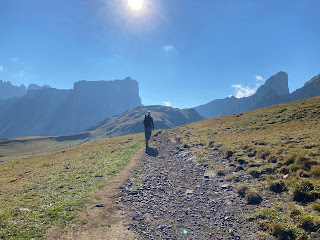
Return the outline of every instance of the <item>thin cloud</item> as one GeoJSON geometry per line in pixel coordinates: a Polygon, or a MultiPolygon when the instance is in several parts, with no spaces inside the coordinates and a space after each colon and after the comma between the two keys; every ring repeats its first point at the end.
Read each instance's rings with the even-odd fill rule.
{"type": "Polygon", "coordinates": [[[17,58],[12,58],[11,61],[16,62],[18,64],[25,65],[23,64],[25,63],[17,58]]]}
{"type": "Polygon", "coordinates": [[[18,74],[19,77],[23,77],[24,75],[24,71],[20,71],[18,74]]]}
{"type": "Polygon", "coordinates": [[[170,45],[165,45],[163,48],[164,51],[166,52],[170,52],[175,50],[174,46],[170,45]]]}
{"type": "Polygon", "coordinates": [[[255,76],[257,82],[258,81],[264,81],[265,80],[262,76],[258,75],[255,76]]]}
{"type": "Polygon", "coordinates": [[[4,70],[4,66],[2,65],[0,65],[0,72],[3,72],[4,70]]]}
{"type": "Polygon", "coordinates": [[[177,49],[172,45],[165,45],[164,47],[163,45],[162,51],[163,51],[165,55],[170,56],[176,56],[178,53],[177,49]]]}
{"type": "Polygon", "coordinates": [[[236,92],[235,96],[236,98],[240,98],[247,97],[253,95],[256,91],[258,87],[252,88],[251,88],[247,86],[243,86],[243,84],[235,84],[230,86],[234,88],[236,92]]]}
{"type": "Polygon", "coordinates": [[[166,106],[170,107],[171,105],[171,103],[167,101],[165,101],[162,103],[166,106]]]}

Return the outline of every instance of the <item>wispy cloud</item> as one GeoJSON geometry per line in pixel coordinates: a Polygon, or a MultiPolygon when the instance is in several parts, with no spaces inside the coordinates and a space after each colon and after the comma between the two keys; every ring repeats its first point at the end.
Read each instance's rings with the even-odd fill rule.
{"type": "Polygon", "coordinates": [[[11,58],[11,61],[16,62],[18,64],[25,65],[23,64],[25,63],[17,58],[11,58]]]}
{"type": "Polygon", "coordinates": [[[0,72],[3,72],[4,70],[4,66],[2,65],[0,65],[0,72]]]}
{"type": "Polygon", "coordinates": [[[162,47],[162,50],[165,55],[170,56],[176,56],[178,53],[177,49],[172,45],[166,45],[162,47]]]}
{"type": "Polygon", "coordinates": [[[174,46],[170,45],[165,45],[163,48],[164,51],[167,52],[171,52],[175,50],[174,46]]]}
{"type": "Polygon", "coordinates": [[[243,86],[243,84],[235,84],[230,86],[234,88],[236,92],[235,96],[236,98],[240,98],[247,97],[253,95],[256,91],[258,87],[252,88],[251,88],[247,86],[243,86]]]}
{"type": "Polygon", "coordinates": [[[170,107],[171,105],[171,103],[167,101],[165,101],[162,103],[166,106],[170,107]]]}
{"type": "Polygon", "coordinates": [[[23,77],[24,75],[24,71],[20,71],[18,74],[19,77],[23,77]]]}
{"type": "Polygon", "coordinates": [[[255,76],[257,82],[258,81],[265,81],[265,80],[262,76],[258,75],[255,76]]]}

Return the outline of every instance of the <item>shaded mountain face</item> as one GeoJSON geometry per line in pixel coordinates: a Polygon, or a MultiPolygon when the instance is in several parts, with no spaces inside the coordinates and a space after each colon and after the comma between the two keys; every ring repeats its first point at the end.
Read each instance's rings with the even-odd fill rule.
{"type": "Polygon", "coordinates": [[[197,121],[204,119],[195,109],[183,109],[183,110],[175,108],[155,105],[156,106],[143,106],[135,108],[124,113],[118,116],[113,116],[109,117],[95,125],[86,130],[91,133],[91,135],[97,138],[101,138],[118,136],[142,132],[144,131],[144,126],[143,124],[144,116],[149,110],[154,121],[155,129],[166,129],[197,121]]]}
{"type": "Polygon", "coordinates": [[[74,89],[68,90],[62,90],[51,88],[45,88],[33,90],[29,90],[26,95],[14,101],[9,108],[5,110],[1,110],[8,100],[0,102],[0,112],[2,113],[0,117],[0,138],[6,138],[28,136],[52,136],[75,133],[83,131],[94,124],[112,115],[120,114],[129,109],[142,105],[139,95],[138,83],[130,78],[123,79],[125,80],[103,81],[79,81],[74,84],[74,89]]]}
{"type": "Polygon", "coordinates": [[[280,72],[275,75],[269,78],[256,92],[256,93],[251,96],[238,99],[233,96],[229,98],[214,100],[206,104],[194,108],[202,115],[207,118],[228,115],[236,113],[245,112],[256,109],[297,100],[303,99],[320,95],[320,75],[318,75],[309,81],[301,88],[290,94],[288,86],[288,74],[284,72],[280,72]]]}
{"type": "Polygon", "coordinates": [[[34,84],[30,84],[27,89],[23,83],[20,87],[13,85],[12,85],[10,81],[4,81],[0,80],[0,99],[3,100],[10,99],[8,98],[20,97],[24,96],[27,92],[28,90],[32,90],[45,88],[49,88],[51,87],[47,85],[41,86],[34,84]]]}
{"type": "Polygon", "coordinates": [[[306,82],[302,88],[298,89],[291,94],[291,99],[294,100],[298,100],[310,97],[312,97],[316,96],[320,94],[320,74],[311,79],[310,81],[306,82]]]}
{"type": "Polygon", "coordinates": [[[20,97],[26,94],[27,90],[25,86],[24,85],[18,86],[12,85],[10,81],[4,81],[0,80],[0,99],[5,100],[14,97],[20,97]]]}

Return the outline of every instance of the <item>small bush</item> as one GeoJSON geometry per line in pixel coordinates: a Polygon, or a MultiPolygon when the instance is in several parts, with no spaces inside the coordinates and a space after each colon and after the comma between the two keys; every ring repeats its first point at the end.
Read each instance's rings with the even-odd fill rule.
{"type": "Polygon", "coordinates": [[[269,163],[277,163],[278,160],[276,156],[272,155],[268,157],[267,160],[269,163]]]}
{"type": "Polygon", "coordinates": [[[311,168],[310,174],[311,172],[312,177],[319,179],[320,179],[320,165],[313,165],[311,168]]]}
{"type": "Polygon", "coordinates": [[[293,230],[287,226],[286,226],[282,223],[273,223],[271,229],[271,234],[281,240],[288,240],[295,239],[296,237],[293,230]]]}
{"type": "Polygon", "coordinates": [[[225,176],[226,175],[225,170],[225,169],[220,168],[222,169],[217,169],[216,171],[218,176],[225,176]]]}
{"type": "Polygon", "coordinates": [[[245,197],[248,202],[248,204],[252,204],[257,205],[261,203],[263,199],[257,192],[251,189],[248,189],[245,194],[245,197]]]}
{"type": "Polygon", "coordinates": [[[296,209],[292,209],[294,210],[291,210],[290,217],[295,219],[296,217],[302,214],[300,210],[296,209]]]}
{"type": "Polygon", "coordinates": [[[295,163],[301,167],[303,169],[307,171],[311,171],[310,170],[313,165],[317,165],[317,162],[310,159],[309,157],[305,156],[298,156],[296,159],[295,163]]]}
{"type": "Polygon", "coordinates": [[[237,190],[238,194],[242,197],[245,197],[245,195],[247,191],[249,188],[247,186],[243,185],[241,186],[239,186],[237,190]]]}
{"type": "Polygon", "coordinates": [[[286,187],[284,182],[281,180],[277,181],[275,181],[271,183],[269,188],[271,192],[272,191],[278,193],[280,193],[284,191],[287,191],[287,187],[286,187]]]}
{"type": "Polygon", "coordinates": [[[270,152],[266,151],[262,151],[260,152],[259,152],[258,156],[263,159],[266,160],[264,159],[268,159],[267,158],[270,154],[270,152]]]}
{"type": "Polygon", "coordinates": [[[253,176],[255,178],[259,178],[261,174],[261,173],[258,168],[252,168],[248,169],[248,170],[251,176],[253,176]]]}
{"type": "Polygon", "coordinates": [[[286,156],[283,161],[283,164],[288,165],[293,164],[295,160],[296,156],[297,155],[293,154],[289,156],[286,156]]]}
{"type": "Polygon", "coordinates": [[[234,151],[228,150],[225,154],[225,158],[228,159],[232,157],[234,153],[232,152],[234,151]]]}
{"type": "Polygon", "coordinates": [[[313,201],[316,200],[316,199],[313,193],[312,194],[312,190],[314,190],[314,187],[312,183],[308,181],[302,181],[295,187],[293,191],[294,201],[296,201],[302,203],[308,203],[313,201]]]}
{"type": "Polygon", "coordinates": [[[316,211],[320,212],[320,203],[315,203],[311,205],[311,208],[316,211]]]}
{"type": "Polygon", "coordinates": [[[307,231],[314,232],[318,231],[320,227],[320,217],[316,216],[314,216],[307,214],[305,214],[298,217],[298,219],[299,227],[307,231]]]}

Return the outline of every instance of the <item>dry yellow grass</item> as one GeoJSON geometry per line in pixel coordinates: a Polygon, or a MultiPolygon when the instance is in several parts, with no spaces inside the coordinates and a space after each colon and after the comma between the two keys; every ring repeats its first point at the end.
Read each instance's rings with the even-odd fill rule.
{"type": "MultiPolygon", "coordinates": [[[[287,199],[291,199],[292,204],[303,208],[303,214],[308,214],[316,226],[311,230],[318,230],[320,226],[316,225],[318,212],[313,210],[309,205],[320,197],[320,181],[319,177],[320,155],[320,96],[312,98],[256,110],[245,113],[208,119],[176,128],[177,138],[184,147],[188,147],[197,157],[199,162],[213,168],[218,168],[217,163],[213,161],[211,156],[218,152],[228,160],[233,169],[241,168],[239,172],[228,171],[225,177],[227,181],[232,181],[237,178],[235,185],[241,184],[241,179],[246,179],[246,183],[268,197],[273,197],[268,186],[274,181],[282,179],[290,191],[282,194],[287,199]],[[311,184],[310,190],[303,188],[311,184]]],[[[297,237],[301,237],[309,231],[297,218],[290,218],[290,206],[285,206],[283,212],[279,213],[284,219],[288,219],[288,226],[294,231],[287,234],[293,234],[297,237]]],[[[281,236],[280,230],[286,229],[277,225],[278,219],[269,218],[264,229],[277,236],[281,236]]],[[[274,204],[287,205],[280,200],[274,204]]],[[[274,202],[274,198],[269,200],[274,202]]]]}

